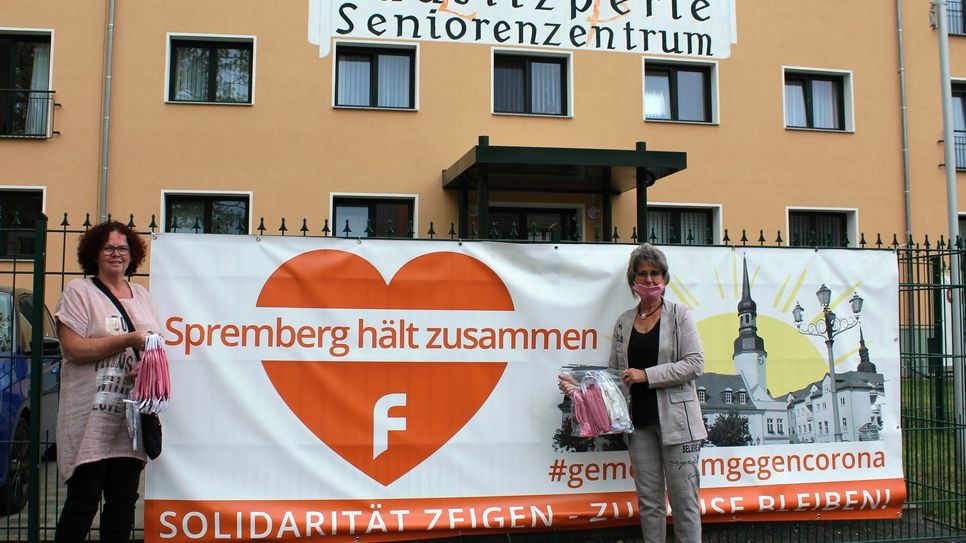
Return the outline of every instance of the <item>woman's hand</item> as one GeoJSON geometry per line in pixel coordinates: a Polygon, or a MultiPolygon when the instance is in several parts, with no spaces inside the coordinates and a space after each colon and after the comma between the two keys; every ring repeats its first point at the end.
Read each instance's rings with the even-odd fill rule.
{"type": "Polygon", "coordinates": [[[579,389],[579,385],[576,380],[572,377],[567,375],[558,375],[559,383],[559,388],[566,396],[570,397],[575,392],[579,389]]]}
{"type": "Polygon", "coordinates": [[[625,384],[629,385],[637,383],[646,383],[648,379],[645,371],[640,369],[630,368],[625,370],[623,374],[623,380],[625,384]]]}
{"type": "Polygon", "coordinates": [[[139,351],[144,351],[146,346],[146,337],[148,336],[148,332],[140,330],[135,331],[126,334],[127,346],[139,351]]]}

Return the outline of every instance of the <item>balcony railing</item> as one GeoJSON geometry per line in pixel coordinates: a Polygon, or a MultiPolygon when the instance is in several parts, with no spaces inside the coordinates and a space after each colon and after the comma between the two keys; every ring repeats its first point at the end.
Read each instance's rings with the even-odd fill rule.
{"type": "Polygon", "coordinates": [[[50,138],[52,133],[52,118],[54,103],[54,91],[44,90],[0,89],[0,137],[29,138],[50,138]]]}
{"type": "Polygon", "coordinates": [[[956,164],[956,169],[959,171],[966,171],[966,130],[954,130],[954,141],[956,164]]]}

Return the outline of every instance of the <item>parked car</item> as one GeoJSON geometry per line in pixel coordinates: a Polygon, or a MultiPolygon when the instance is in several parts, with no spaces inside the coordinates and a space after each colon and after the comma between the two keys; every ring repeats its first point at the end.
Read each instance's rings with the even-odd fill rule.
{"type": "Polygon", "coordinates": [[[29,290],[0,286],[0,514],[13,514],[22,510],[27,500],[28,474],[28,449],[30,437],[30,420],[39,415],[41,424],[40,445],[42,454],[49,452],[54,445],[60,381],[61,350],[54,323],[48,310],[44,307],[43,328],[43,359],[41,379],[41,410],[39,414],[30,411],[30,393],[31,340],[33,313],[33,296],[29,290]]]}

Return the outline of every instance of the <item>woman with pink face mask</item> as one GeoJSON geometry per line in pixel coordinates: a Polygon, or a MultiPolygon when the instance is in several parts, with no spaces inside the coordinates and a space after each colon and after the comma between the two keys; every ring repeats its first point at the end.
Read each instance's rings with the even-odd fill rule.
{"type": "Polygon", "coordinates": [[[644,541],[664,543],[667,519],[666,495],[671,509],[675,542],[701,542],[701,522],[698,498],[699,480],[699,454],[702,441],[707,435],[694,382],[703,372],[703,350],[690,308],[664,299],[664,291],[670,278],[665,254],[649,244],[642,244],[631,253],[627,270],[627,283],[639,303],[621,315],[615,324],[609,366],[622,371],[624,385],[630,394],[630,410],[635,430],[627,439],[638,498],[644,541]]]}

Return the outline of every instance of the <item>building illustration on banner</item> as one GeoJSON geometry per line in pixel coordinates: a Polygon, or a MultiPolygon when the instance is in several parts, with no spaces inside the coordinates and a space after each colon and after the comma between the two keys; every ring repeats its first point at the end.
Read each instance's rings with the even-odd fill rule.
{"type": "MultiPolygon", "coordinates": [[[[704,446],[748,446],[786,444],[824,443],[836,441],[836,433],[841,432],[841,441],[877,441],[883,424],[882,415],[885,403],[884,378],[873,363],[862,330],[858,327],[858,363],[854,370],[834,373],[836,385],[833,390],[829,371],[820,379],[788,392],[773,395],[767,383],[768,354],[764,338],[759,334],[757,305],[753,297],[746,256],[742,261],[741,295],[737,305],[738,331],[733,350],[734,374],[706,372],[695,381],[698,396],[709,436],[704,446]],[[841,425],[836,429],[835,414],[837,410],[841,425]],[[833,401],[838,401],[838,410],[833,408],[833,401]]],[[[554,449],[575,451],[612,450],[621,446],[610,436],[598,437],[593,443],[565,436],[574,427],[571,402],[566,397],[558,407],[562,413],[562,423],[554,438],[554,449]]],[[[598,366],[567,366],[567,370],[578,371],[598,366]]]]}

